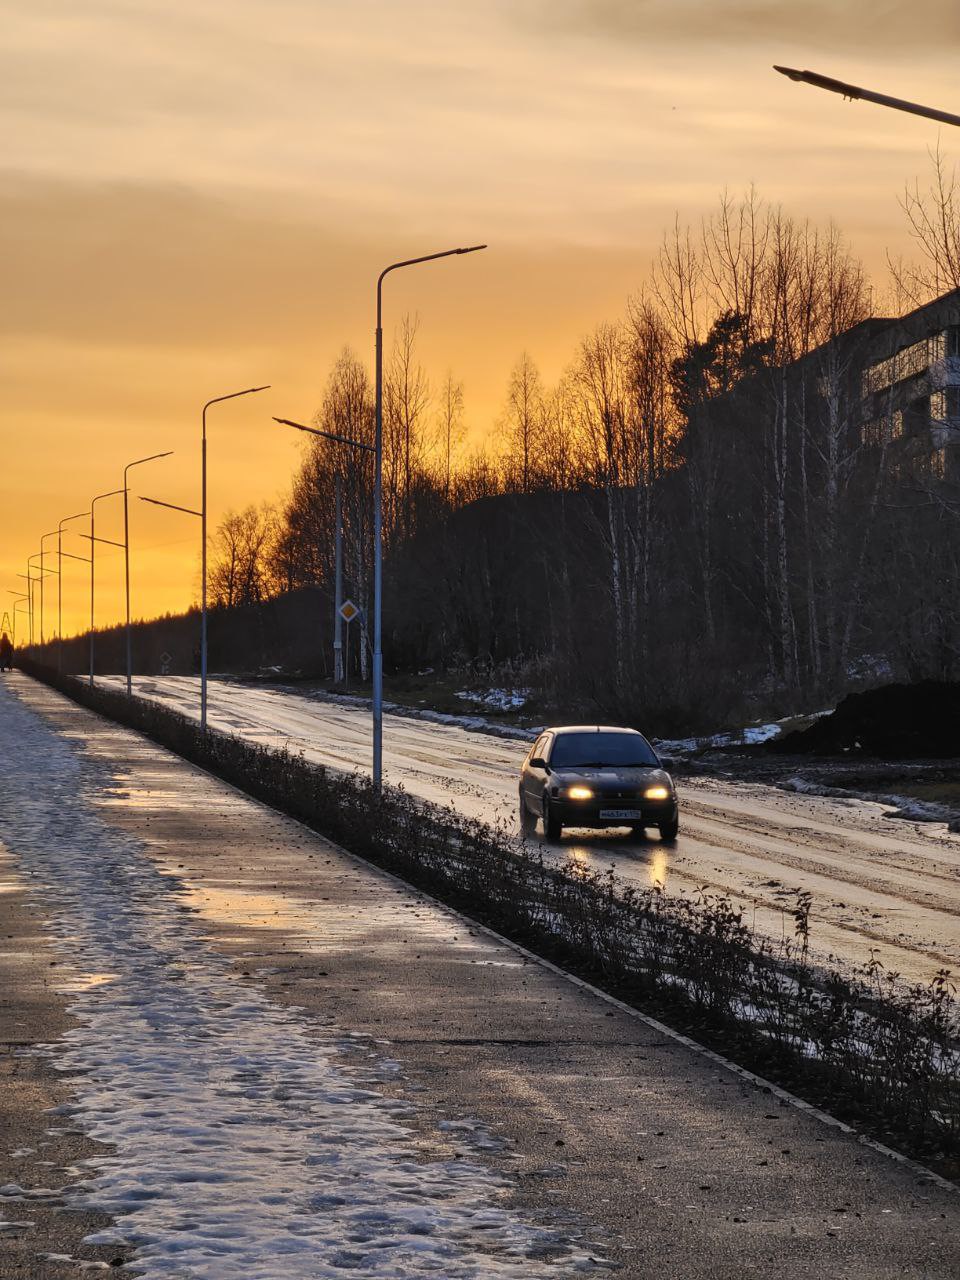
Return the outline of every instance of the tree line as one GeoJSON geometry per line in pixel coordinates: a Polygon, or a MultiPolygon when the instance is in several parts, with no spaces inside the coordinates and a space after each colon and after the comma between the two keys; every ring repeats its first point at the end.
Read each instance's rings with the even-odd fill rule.
{"type": "MultiPolygon", "coordinates": [[[[531,354],[522,353],[510,373],[501,416],[481,443],[467,446],[464,388],[451,372],[433,386],[417,355],[417,321],[401,324],[385,372],[384,417],[385,661],[388,669],[464,666],[486,673],[506,670],[558,708],[637,720],[661,731],[709,726],[754,711],[790,710],[836,694],[862,675],[956,678],[960,675],[960,604],[958,594],[960,493],[956,477],[920,436],[907,442],[864,434],[862,372],[875,324],[872,285],[838,230],[796,220],[751,192],[738,201],[725,197],[698,229],[676,225],[664,239],[650,278],[620,318],[585,335],[557,383],[547,386],[531,354]]],[[[286,501],[229,515],[217,531],[212,586],[221,606],[257,605],[284,593],[333,589],[335,489],[342,494],[345,593],[369,611],[372,581],[372,459],[318,437],[310,443],[286,501]]],[[[916,302],[960,285],[955,191],[938,155],[932,192],[910,191],[904,205],[922,253],[918,264],[893,264],[894,296],[916,302]]],[[[333,364],[314,423],[325,432],[373,443],[373,387],[365,365],[347,348],[333,364]]],[[[353,648],[360,676],[367,675],[368,645],[353,648]]]]}

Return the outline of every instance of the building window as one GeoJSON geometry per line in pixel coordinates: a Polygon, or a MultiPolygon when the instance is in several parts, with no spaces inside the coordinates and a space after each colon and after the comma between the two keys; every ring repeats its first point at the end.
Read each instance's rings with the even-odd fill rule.
{"type": "Polygon", "coordinates": [[[955,422],[960,416],[960,387],[947,387],[939,391],[932,393],[930,399],[930,414],[932,422],[955,422]]]}
{"type": "Polygon", "coordinates": [[[945,333],[937,333],[904,348],[889,358],[868,367],[863,374],[863,391],[865,395],[882,392],[910,378],[924,374],[932,363],[942,359],[947,349],[945,333]]]}
{"type": "Polygon", "coordinates": [[[927,429],[930,425],[932,404],[930,396],[919,396],[909,402],[906,412],[903,416],[902,429],[903,434],[917,434],[927,429]]]}
{"type": "Polygon", "coordinates": [[[861,443],[867,447],[877,447],[888,444],[895,440],[902,438],[904,434],[904,413],[900,410],[896,410],[890,414],[864,421],[861,426],[861,443]]]}

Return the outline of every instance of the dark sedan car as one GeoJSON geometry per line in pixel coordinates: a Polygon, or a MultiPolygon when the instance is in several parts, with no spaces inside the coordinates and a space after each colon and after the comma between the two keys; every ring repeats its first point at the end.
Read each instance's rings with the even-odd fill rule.
{"type": "Polygon", "coordinates": [[[519,800],[521,830],[531,834],[539,817],[546,837],[551,840],[559,839],[563,827],[631,827],[637,831],[656,826],[664,840],[674,840],[679,830],[678,807],[673,781],[644,735],[634,730],[602,726],[568,726],[549,729],[539,736],[521,766],[519,800]]]}

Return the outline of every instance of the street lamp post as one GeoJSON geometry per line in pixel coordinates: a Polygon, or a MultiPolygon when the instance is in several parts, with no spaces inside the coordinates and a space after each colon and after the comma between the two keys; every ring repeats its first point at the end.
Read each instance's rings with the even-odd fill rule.
{"type": "Polygon", "coordinates": [[[124,490],[118,489],[97,495],[92,499],[90,511],[90,619],[89,656],[89,684],[92,688],[94,681],[95,645],[94,627],[95,623],[95,548],[98,541],[117,546],[123,545],[107,539],[97,538],[95,534],[95,508],[97,502],[111,496],[119,495],[124,490]]]}
{"type": "Polygon", "coordinates": [[[486,244],[452,249],[389,264],[378,276],[376,294],[375,379],[375,439],[373,445],[307,426],[287,419],[275,418],[276,422],[341,443],[373,452],[375,465],[373,509],[374,591],[373,698],[373,758],[372,777],[374,793],[379,798],[382,790],[382,486],[383,440],[382,305],[382,288],[385,277],[393,271],[443,258],[471,253],[486,249],[486,244]]]}
{"type": "Polygon", "coordinates": [[[207,673],[208,659],[207,636],[207,453],[206,416],[208,408],[217,403],[269,389],[268,384],[212,398],[203,405],[202,416],[201,483],[202,490],[201,513],[201,537],[202,541],[201,558],[201,714],[200,722],[202,732],[206,730],[207,714],[207,673]]]}
{"type": "MultiPolygon", "coordinates": [[[[44,540],[49,537],[56,536],[59,530],[54,530],[42,535],[40,541],[40,571],[41,575],[40,584],[40,644],[42,648],[45,643],[44,614],[44,579],[45,575],[44,564],[44,540]]],[[[57,572],[59,575],[59,564],[57,572]]]]}
{"type": "Polygon", "coordinates": [[[29,621],[29,597],[26,596],[14,601],[13,610],[13,638],[12,642],[16,648],[16,620],[18,610],[26,608],[28,615],[28,623],[29,621]]]}
{"type": "Polygon", "coordinates": [[[774,70],[794,81],[808,84],[840,95],[849,100],[862,100],[955,126],[960,126],[960,116],[949,112],[896,98],[831,78],[815,72],[774,65],[774,70]]]}
{"type": "Polygon", "coordinates": [[[374,541],[374,637],[373,660],[373,784],[375,795],[379,798],[382,789],[382,502],[383,422],[383,391],[382,288],[385,277],[395,270],[451,256],[462,255],[485,249],[486,244],[448,250],[390,264],[378,276],[376,292],[375,381],[375,460],[373,537],[374,541]]]}
{"type": "MultiPolygon", "coordinates": [[[[17,595],[17,599],[13,601],[13,639],[9,642],[17,649],[17,613],[18,609],[22,609],[24,600],[29,600],[29,595],[18,595],[14,591],[10,591],[10,595],[17,595]]],[[[27,604],[27,611],[29,614],[29,604],[27,604]]]]}
{"type": "MultiPolygon", "coordinates": [[[[70,521],[81,518],[89,514],[88,512],[82,512],[66,517],[58,523],[58,545],[57,549],[58,561],[58,655],[58,673],[62,673],[63,646],[62,633],[62,584],[63,580],[62,561],[64,555],[70,555],[70,553],[64,553],[62,547],[62,538],[63,526],[70,521]]],[[[74,558],[87,559],[78,557],[70,557],[74,558]]]]}
{"type": "Polygon", "coordinates": [[[29,596],[25,594],[20,594],[12,590],[8,589],[8,593],[16,597],[13,603],[13,626],[12,643],[16,648],[17,611],[23,606],[23,602],[29,601],[29,596]]]}
{"type": "Polygon", "coordinates": [[[33,639],[33,611],[32,584],[33,580],[30,574],[17,574],[16,577],[27,578],[27,595],[21,598],[27,599],[28,626],[28,637],[27,641],[28,645],[32,645],[33,639]]]}
{"type": "Polygon", "coordinates": [[[343,518],[342,479],[339,470],[335,477],[335,560],[334,573],[335,577],[334,608],[334,683],[338,685],[343,684],[345,672],[342,635],[343,631],[343,620],[340,610],[343,603],[343,518]]]}
{"type": "Polygon", "coordinates": [[[40,581],[39,576],[34,576],[35,567],[32,562],[36,557],[37,553],[27,559],[27,574],[17,576],[26,577],[29,602],[28,623],[29,644],[32,648],[34,641],[34,582],[40,581]]]}
{"type": "Polygon", "coordinates": [[[197,518],[202,518],[202,513],[198,511],[142,495],[140,495],[140,500],[148,503],[194,516],[197,518]]]}
{"type": "Polygon", "coordinates": [[[35,574],[34,570],[38,567],[33,565],[33,561],[41,557],[40,551],[27,558],[27,574],[18,576],[27,578],[30,603],[29,624],[29,639],[32,647],[34,641],[34,583],[42,583],[44,576],[55,571],[45,569],[35,574]]]}
{"type": "Polygon", "coordinates": [[[132,651],[130,585],[130,550],[129,527],[128,472],[136,466],[171,455],[172,450],[136,460],[128,464],[124,469],[123,485],[124,525],[125,581],[126,611],[126,688],[128,697],[132,694],[132,651]]]}

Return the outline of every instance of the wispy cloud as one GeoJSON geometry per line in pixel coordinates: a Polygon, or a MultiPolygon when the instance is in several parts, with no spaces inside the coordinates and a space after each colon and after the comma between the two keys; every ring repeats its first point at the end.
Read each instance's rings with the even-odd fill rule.
{"type": "Polygon", "coordinates": [[[571,29],[644,41],[666,40],[683,42],[692,51],[707,44],[741,45],[746,42],[768,43],[779,40],[793,47],[822,51],[904,50],[925,51],[960,42],[960,7],[955,0],[917,0],[916,4],[895,0],[720,0],[550,0],[541,7],[544,20],[571,29]]]}

